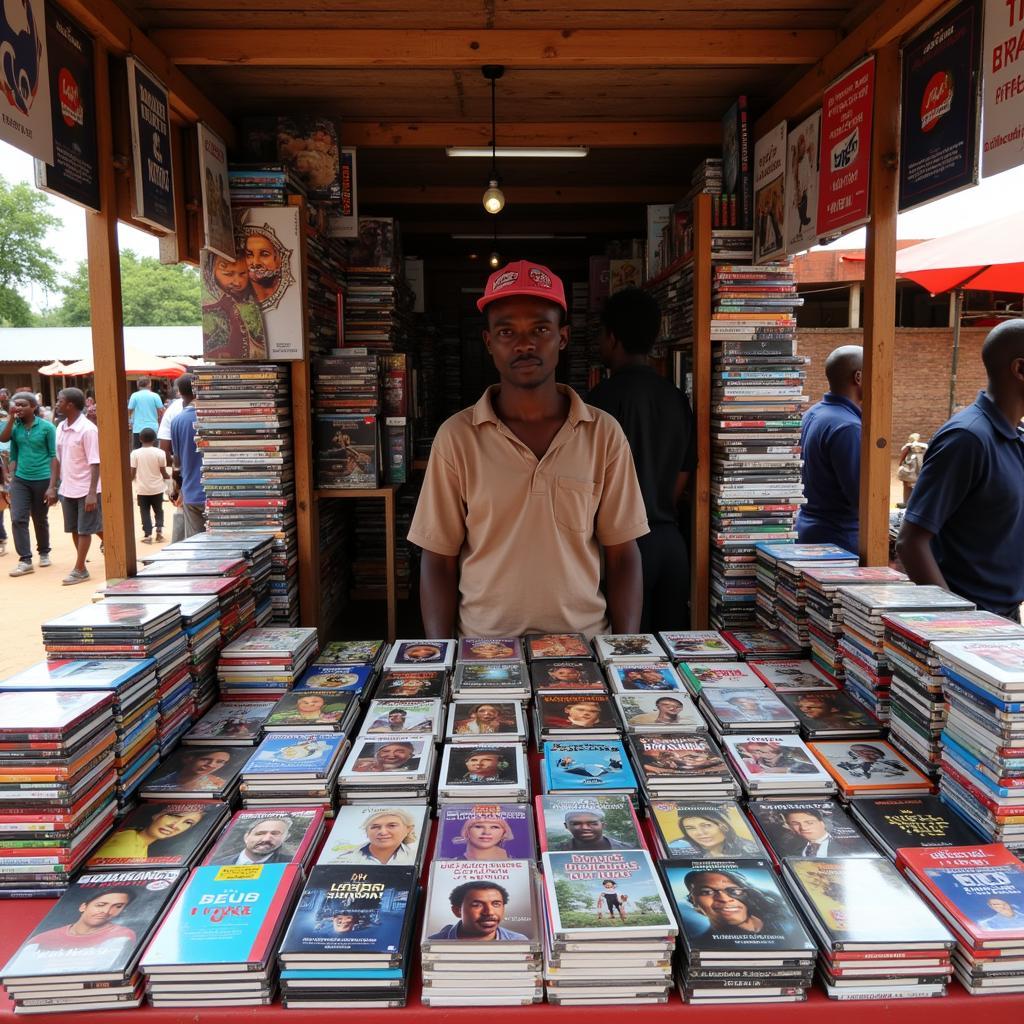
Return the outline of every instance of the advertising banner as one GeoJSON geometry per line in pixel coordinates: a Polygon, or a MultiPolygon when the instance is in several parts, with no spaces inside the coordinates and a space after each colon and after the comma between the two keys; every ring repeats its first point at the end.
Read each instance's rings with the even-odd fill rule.
{"type": "Polygon", "coordinates": [[[0,109],[0,139],[40,160],[53,163],[53,145],[50,102],[50,86],[44,0],[5,0],[0,6],[0,109]]]}
{"type": "Polygon", "coordinates": [[[784,120],[754,143],[754,218],[753,263],[758,264],[783,257],[785,252],[784,222],[787,124],[784,120]]]}
{"type": "Polygon", "coordinates": [[[1024,163],[1024,5],[1018,0],[986,0],[983,50],[984,64],[982,176],[989,177],[1024,163]]]}
{"type": "Polygon", "coordinates": [[[168,94],[166,88],[132,57],[127,57],[127,65],[133,160],[132,189],[132,217],[163,231],[175,232],[175,218],[168,94]]]}

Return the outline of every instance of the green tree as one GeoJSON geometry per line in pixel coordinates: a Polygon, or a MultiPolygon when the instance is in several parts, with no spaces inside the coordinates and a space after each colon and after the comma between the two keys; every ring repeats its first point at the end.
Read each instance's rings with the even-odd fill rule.
{"type": "MultiPolygon", "coordinates": [[[[140,257],[130,249],[120,253],[123,317],[125,326],[170,326],[200,324],[200,279],[198,272],[188,264],[166,265],[151,257],[140,257]]],[[[49,323],[64,326],[85,326],[91,322],[87,263],[83,260],[65,282],[62,302],[48,319],[49,323]]]]}
{"type": "Polygon", "coordinates": [[[61,220],[52,213],[48,198],[26,183],[10,184],[0,175],[0,326],[31,326],[34,320],[31,308],[18,289],[35,283],[47,289],[57,289],[56,267],[59,261],[56,253],[44,244],[48,230],[61,226],[61,220]]]}

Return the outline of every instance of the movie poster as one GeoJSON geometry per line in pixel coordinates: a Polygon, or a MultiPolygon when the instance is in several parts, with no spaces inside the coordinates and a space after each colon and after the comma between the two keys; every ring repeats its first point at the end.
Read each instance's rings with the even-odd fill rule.
{"type": "Polygon", "coordinates": [[[981,11],[979,0],[967,0],[906,45],[902,52],[902,100],[899,208],[901,212],[978,183],[978,159],[981,11]]]}
{"type": "Polygon", "coordinates": [[[229,186],[226,146],[222,139],[206,124],[200,122],[197,126],[203,213],[204,246],[225,259],[234,261],[236,254],[229,186]]]}
{"type": "Polygon", "coordinates": [[[754,263],[759,264],[785,257],[786,249],[784,233],[785,215],[785,184],[787,149],[786,145],[787,127],[785,120],[756,141],[754,149],[754,234],[753,243],[754,263]]]}
{"type": "Polygon", "coordinates": [[[61,196],[92,210],[100,210],[100,193],[98,179],[94,87],[93,41],[83,29],[53,4],[46,6],[53,155],[52,164],[37,159],[35,163],[36,186],[41,189],[61,196]]]}
{"type": "Polygon", "coordinates": [[[817,110],[787,135],[787,167],[785,187],[785,224],[786,252],[790,255],[804,251],[817,244],[817,219],[821,110],[817,110]]]}
{"type": "Polygon", "coordinates": [[[53,164],[54,154],[46,24],[43,0],[5,0],[0,9],[4,19],[0,23],[0,52],[3,58],[0,68],[0,86],[2,90],[0,101],[0,139],[44,162],[53,164]]]}
{"type": "Polygon", "coordinates": [[[176,232],[169,113],[169,101],[167,89],[133,57],[127,57],[127,66],[133,161],[132,186],[132,217],[162,231],[172,233],[176,232]]]}
{"type": "Polygon", "coordinates": [[[866,222],[869,218],[869,196],[872,120],[874,92],[875,60],[871,55],[845,73],[827,87],[823,96],[818,199],[817,230],[819,237],[836,235],[866,222]]]}
{"type": "Polygon", "coordinates": [[[342,147],[340,151],[340,201],[336,207],[328,208],[328,237],[347,238],[358,238],[359,217],[358,212],[357,154],[356,147],[342,147]]]}
{"type": "Polygon", "coordinates": [[[1024,72],[1024,44],[1020,41],[1024,26],[1024,13],[1019,4],[1002,0],[985,0],[983,55],[984,59],[982,177],[989,177],[1024,163],[1024,88],[1021,83],[1024,72]]]}
{"type": "Polygon", "coordinates": [[[236,210],[234,222],[236,258],[229,260],[211,250],[202,252],[202,309],[204,358],[211,361],[254,360],[288,361],[303,359],[305,327],[303,312],[300,213],[298,207],[251,207],[236,210]]]}

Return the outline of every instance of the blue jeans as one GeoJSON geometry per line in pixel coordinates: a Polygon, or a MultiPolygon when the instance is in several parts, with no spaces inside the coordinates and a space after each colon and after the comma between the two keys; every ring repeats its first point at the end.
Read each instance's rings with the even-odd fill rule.
{"type": "Polygon", "coordinates": [[[50,545],[48,515],[49,509],[44,500],[46,491],[49,487],[49,479],[28,481],[15,477],[11,480],[10,489],[12,530],[16,549],[21,561],[31,563],[32,553],[29,525],[30,517],[34,526],[38,551],[40,555],[49,555],[50,545]]]}

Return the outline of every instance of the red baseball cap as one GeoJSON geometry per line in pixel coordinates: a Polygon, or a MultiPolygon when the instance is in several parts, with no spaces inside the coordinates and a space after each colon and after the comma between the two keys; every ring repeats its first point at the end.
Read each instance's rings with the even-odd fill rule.
{"type": "Polygon", "coordinates": [[[524,296],[535,297],[555,303],[567,312],[563,281],[544,266],[525,260],[509,263],[489,276],[483,296],[477,301],[477,308],[482,312],[490,303],[503,298],[515,296],[524,296]]]}

